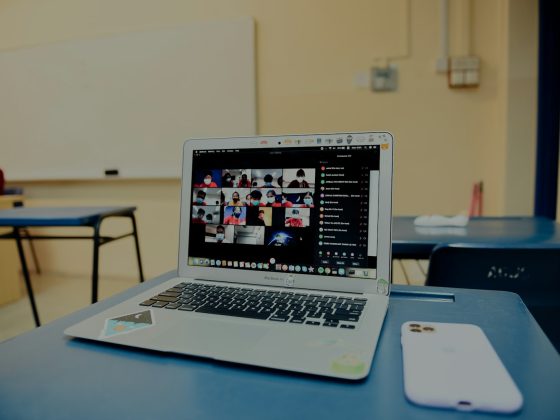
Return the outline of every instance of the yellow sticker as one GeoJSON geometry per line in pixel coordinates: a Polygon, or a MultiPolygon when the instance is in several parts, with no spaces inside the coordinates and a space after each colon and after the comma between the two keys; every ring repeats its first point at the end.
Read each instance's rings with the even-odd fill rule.
{"type": "Polygon", "coordinates": [[[356,375],[365,372],[365,364],[359,357],[354,354],[345,354],[340,357],[334,360],[331,365],[331,368],[333,372],[341,374],[345,374],[356,375]]]}
{"type": "Polygon", "coordinates": [[[384,150],[388,150],[389,148],[389,144],[385,143],[383,144],[381,144],[381,149],[384,150]]]}

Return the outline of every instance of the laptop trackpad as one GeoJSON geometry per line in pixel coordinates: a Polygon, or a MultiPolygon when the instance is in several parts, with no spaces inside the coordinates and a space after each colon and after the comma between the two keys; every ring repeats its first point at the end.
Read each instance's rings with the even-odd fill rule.
{"type": "Polygon", "coordinates": [[[221,358],[226,354],[242,352],[252,348],[268,333],[268,327],[251,324],[242,324],[233,320],[217,320],[194,317],[188,320],[183,319],[178,322],[174,321],[172,326],[163,330],[158,337],[158,341],[161,345],[162,349],[174,352],[200,355],[221,358]]]}

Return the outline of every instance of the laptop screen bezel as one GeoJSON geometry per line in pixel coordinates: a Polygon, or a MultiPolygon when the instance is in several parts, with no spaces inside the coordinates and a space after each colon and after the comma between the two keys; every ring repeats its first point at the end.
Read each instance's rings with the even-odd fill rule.
{"type": "Polygon", "coordinates": [[[389,294],[389,287],[378,287],[378,280],[382,279],[390,284],[391,272],[391,242],[393,157],[394,139],[390,132],[346,132],[337,133],[294,135],[191,139],[184,142],[181,193],[181,207],[179,240],[178,273],[179,277],[257,285],[361,293],[389,294]],[[367,145],[380,145],[380,155],[378,223],[377,264],[377,279],[328,275],[318,275],[287,272],[210,267],[192,266],[188,264],[189,248],[189,231],[191,224],[192,168],[194,150],[233,149],[250,149],[259,148],[276,149],[300,147],[316,147],[320,149],[324,144],[310,144],[304,140],[337,136],[364,136],[367,145]]]}

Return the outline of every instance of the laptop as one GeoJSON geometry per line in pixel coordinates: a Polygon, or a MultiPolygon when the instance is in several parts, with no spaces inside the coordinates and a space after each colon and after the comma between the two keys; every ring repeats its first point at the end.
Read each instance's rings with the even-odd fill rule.
{"type": "Polygon", "coordinates": [[[183,151],[181,214],[177,276],[108,309],[65,330],[69,336],[139,348],[208,358],[223,361],[353,380],[368,376],[388,305],[391,270],[391,220],[393,136],[386,132],[347,133],[196,139],[185,141],[183,151]]]}

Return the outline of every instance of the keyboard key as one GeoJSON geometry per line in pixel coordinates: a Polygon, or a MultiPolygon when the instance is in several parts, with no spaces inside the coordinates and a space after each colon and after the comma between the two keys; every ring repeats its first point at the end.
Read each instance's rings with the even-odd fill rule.
{"type": "Polygon", "coordinates": [[[224,315],[238,317],[257,319],[266,319],[271,315],[267,313],[263,313],[252,311],[245,311],[237,309],[230,309],[223,307],[214,308],[210,306],[205,305],[197,309],[196,312],[203,313],[219,315],[224,315]]]}
{"type": "Polygon", "coordinates": [[[165,307],[168,303],[169,302],[159,301],[156,302],[151,306],[157,308],[161,308],[165,307]]]}
{"type": "Polygon", "coordinates": [[[342,325],[341,323],[340,328],[349,329],[355,329],[355,325],[343,324],[342,325]]]}
{"type": "Polygon", "coordinates": [[[164,292],[160,293],[160,296],[175,297],[177,297],[181,295],[181,293],[173,292],[165,291],[167,292],[164,292]]]}
{"type": "Polygon", "coordinates": [[[291,320],[290,318],[290,323],[304,324],[302,323],[304,323],[304,319],[302,318],[291,317],[293,318],[291,320]]]}
{"type": "Polygon", "coordinates": [[[288,317],[286,316],[278,316],[274,315],[270,317],[269,320],[273,321],[284,322],[288,321],[288,317]]]}
{"type": "Polygon", "coordinates": [[[156,301],[151,299],[145,301],[139,304],[142,306],[150,306],[157,302],[156,301]]]}
{"type": "Polygon", "coordinates": [[[188,305],[183,305],[178,308],[178,309],[184,311],[194,311],[196,308],[196,306],[188,305]]]}
{"type": "Polygon", "coordinates": [[[182,305],[179,303],[170,303],[165,306],[166,309],[176,309],[180,307],[182,305]]]}
{"type": "Polygon", "coordinates": [[[178,301],[178,299],[176,297],[172,297],[159,295],[154,297],[153,297],[150,299],[164,302],[169,302],[173,303],[178,301]]]}
{"type": "Polygon", "coordinates": [[[305,325],[306,324],[309,325],[313,325],[317,326],[320,325],[320,322],[316,321],[306,321],[305,325]]]}

